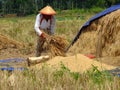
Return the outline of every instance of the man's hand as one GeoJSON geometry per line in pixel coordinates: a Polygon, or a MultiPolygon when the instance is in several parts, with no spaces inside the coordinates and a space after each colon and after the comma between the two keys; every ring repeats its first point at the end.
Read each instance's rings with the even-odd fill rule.
{"type": "Polygon", "coordinates": [[[40,36],[41,38],[46,39],[46,34],[42,32],[42,34],[40,36]]]}

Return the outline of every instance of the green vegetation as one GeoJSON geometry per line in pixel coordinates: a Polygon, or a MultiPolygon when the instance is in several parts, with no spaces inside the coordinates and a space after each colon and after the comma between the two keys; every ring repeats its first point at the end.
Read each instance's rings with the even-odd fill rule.
{"type": "Polygon", "coordinates": [[[98,8],[106,8],[111,6],[112,5],[118,4],[120,1],[118,0],[59,0],[61,1],[53,0],[0,0],[0,13],[3,14],[17,14],[18,16],[22,16],[31,14],[35,14],[39,12],[38,11],[42,8],[47,5],[51,5],[55,10],[63,11],[61,10],[67,10],[82,9],[98,8]]]}

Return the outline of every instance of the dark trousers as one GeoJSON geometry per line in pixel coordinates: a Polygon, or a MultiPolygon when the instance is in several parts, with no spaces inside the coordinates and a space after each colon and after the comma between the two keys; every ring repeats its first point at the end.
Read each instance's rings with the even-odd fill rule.
{"type": "Polygon", "coordinates": [[[36,50],[36,54],[37,58],[39,55],[40,57],[43,50],[43,46],[45,42],[45,40],[44,40],[40,37],[38,35],[37,40],[36,50]]]}

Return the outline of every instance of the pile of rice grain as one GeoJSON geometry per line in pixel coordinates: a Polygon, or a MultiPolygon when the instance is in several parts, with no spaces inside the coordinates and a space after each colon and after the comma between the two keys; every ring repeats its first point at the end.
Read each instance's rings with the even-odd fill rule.
{"type": "Polygon", "coordinates": [[[54,68],[55,70],[58,69],[58,71],[61,67],[61,64],[66,65],[64,66],[68,68],[69,69],[71,70],[69,71],[76,72],[81,72],[82,73],[87,71],[88,70],[94,69],[93,68],[93,66],[97,67],[97,69],[101,71],[115,69],[116,67],[109,65],[96,61],[92,59],[90,59],[87,57],[81,54],[77,54],[73,56],[61,57],[63,56],[57,56],[45,62],[39,64],[35,64],[37,65],[30,67],[33,68],[38,69],[42,68],[42,66],[48,65],[50,67],[54,68]]]}
{"type": "Polygon", "coordinates": [[[102,56],[119,56],[120,54],[120,45],[119,47],[120,43],[120,10],[117,10],[100,18],[92,22],[88,27],[84,28],[83,28],[82,32],[83,30],[82,34],[81,34],[79,39],[75,44],[70,50],[71,52],[82,53],[86,53],[84,54],[89,53],[96,54],[99,52],[96,50],[100,49],[98,48],[101,43],[101,50],[100,50],[102,54],[102,56]],[[101,41],[100,43],[97,41],[101,41]],[[100,35],[101,33],[101,37],[100,35]]]}

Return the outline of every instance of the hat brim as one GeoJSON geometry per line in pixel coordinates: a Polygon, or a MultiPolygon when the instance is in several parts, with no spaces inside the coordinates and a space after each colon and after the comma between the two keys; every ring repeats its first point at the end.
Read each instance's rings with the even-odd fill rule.
{"type": "Polygon", "coordinates": [[[51,7],[49,6],[47,6],[45,7],[39,11],[41,14],[50,15],[56,15],[56,14],[55,10],[51,7]]]}

